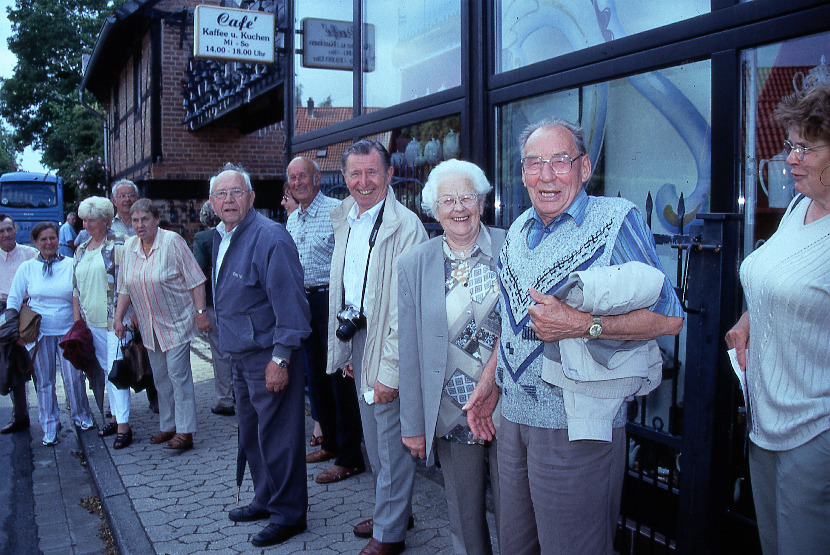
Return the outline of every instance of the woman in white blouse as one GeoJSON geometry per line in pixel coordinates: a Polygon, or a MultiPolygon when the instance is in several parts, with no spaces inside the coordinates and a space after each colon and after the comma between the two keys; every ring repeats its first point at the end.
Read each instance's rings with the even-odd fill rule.
{"type": "Polygon", "coordinates": [[[739,267],[748,310],[725,336],[728,347],[736,349],[737,360],[747,375],[750,442],[749,458],[753,496],[762,548],[765,555],[781,553],[827,553],[830,545],[830,412],[830,85],[821,85],[783,99],[773,116],[788,132],[785,148],[797,195],[791,202],[776,232],[764,245],[750,254],[739,267]]]}
{"type": "Polygon", "coordinates": [[[73,260],[58,253],[58,226],[51,222],[40,222],[31,230],[31,240],[39,252],[38,256],[21,264],[14,277],[8,299],[8,307],[19,310],[27,297],[30,308],[42,316],[33,367],[37,388],[39,418],[43,432],[43,445],[49,446],[57,443],[57,434],[59,427],[59,406],[55,389],[56,379],[56,365],[60,364],[65,393],[69,401],[71,416],[75,424],[83,430],[91,428],[93,423],[85,387],[85,378],[82,372],[75,368],[63,357],[58,343],[69,330],[73,322],[72,294],[73,260]]]}

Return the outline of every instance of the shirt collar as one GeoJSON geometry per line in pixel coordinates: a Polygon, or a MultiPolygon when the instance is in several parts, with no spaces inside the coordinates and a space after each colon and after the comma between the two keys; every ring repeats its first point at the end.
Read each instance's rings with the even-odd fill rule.
{"type": "Polygon", "coordinates": [[[301,205],[298,209],[298,217],[302,220],[309,216],[316,219],[319,210],[322,204],[324,196],[322,192],[319,189],[313,200],[305,210],[304,210],[301,205]]]}
{"type": "Polygon", "coordinates": [[[226,231],[224,222],[220,222],[216,227],[216,231],[220,234],[220,236],[223,240],[226,236],[230,236],[238,229],[239,225],[238,223],[230,232],[226,231]]]}
{"type": "MultiPolygon", "coordinates": [[[[492,258],[492,243],[488,228],[480,223],[479,234],[473,247],[467,258],[471,257],[478,251],[483,255],[492,258]]],[[[443,235],[444,243],[444,251],[453,259],[460,259],[460,257],[455,254],[449,246],[446,240],[446,234],[443,235]]]]}
{"type": "Polygon", "coordinates": [[[16,250],[18,245],[15,242],[15,246],[11,251],[7,252],[5,250],[1,249],[0,250],[0,257],[3,261],[7,260],[8,256],[12,255],[15,251],[16,250]]]}
{"type": "Polygon", "coordinates": [[[370,216],[369,220],[374,223],[381,208],[388,197],[391,193],[391,189],[387,192],[387,196],[370,209],[366,210],[362,216],[358,220],[358,213],[359,209],[357,203],[354,204],[348,214],[347,218],[350,226],[353,226],[356,221],[363,221],[367,214],[370,216]]]}
{"type": "Polygon", "coordinates": [[[585,218],[588,201],[588,196],[583,187],[571,203],[566,209],[547,225],[545,225],[535,209],[533,209],[530,217],[524,224],[523,229],[526,229],[532,225],[538,225],[547,229],[554,228],[560,224],[568,217],[572,218],[578,226],[582,224],[585,218]]]}

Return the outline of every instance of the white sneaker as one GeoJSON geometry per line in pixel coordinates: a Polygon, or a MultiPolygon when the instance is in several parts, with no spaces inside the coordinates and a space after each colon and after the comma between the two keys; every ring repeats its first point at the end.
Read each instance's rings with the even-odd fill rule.
{"type": "Polygon", "coordinates": [[[53,436],[51,437],[47,434],[48,435],[44,435],[42,442],[43,446],[55,446],[58,441],[57,437],[53,436]]]}

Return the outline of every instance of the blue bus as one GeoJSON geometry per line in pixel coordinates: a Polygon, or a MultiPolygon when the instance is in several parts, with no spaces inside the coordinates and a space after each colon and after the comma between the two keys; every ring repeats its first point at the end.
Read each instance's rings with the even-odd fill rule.
{"type": "Polygon", "coordinates": [[[52,221],[58,224],[63,222],[64,215],[62,181],[59,177],[49,174],[30,172],[13,172],[0,175],[0,213],[7,214],[13,218],[18,227],[16,237],[17,243],[30,243],[30,231],[35,224],[41,221],[52,221]]]}

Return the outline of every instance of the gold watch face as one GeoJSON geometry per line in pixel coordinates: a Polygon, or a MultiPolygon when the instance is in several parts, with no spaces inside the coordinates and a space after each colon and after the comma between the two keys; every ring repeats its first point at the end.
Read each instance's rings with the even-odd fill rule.
{"type": "Polygon", "coordinates": [[[598,323],[593,323],[589,329],[589,334],[591,338],[597,338],[601,335],[602,331],[602,326],[598,323]]]}

